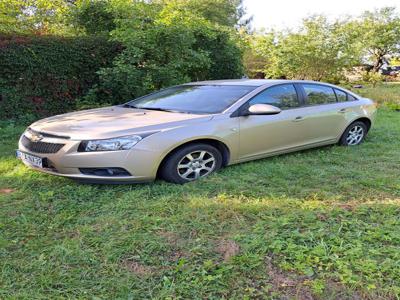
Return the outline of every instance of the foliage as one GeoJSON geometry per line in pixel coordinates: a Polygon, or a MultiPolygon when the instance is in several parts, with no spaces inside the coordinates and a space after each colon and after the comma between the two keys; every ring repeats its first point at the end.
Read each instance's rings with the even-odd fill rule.
{"type": "Polygon", "coordinates": [[[235,32],[231,29],[214,23],[189,11],[178,11],[175,6],[183,3],[171,1],[168,5],[134,5],[130,10],[132,14],[131,18],[120,20],[117,27],[111,34],[114,40],[122,43],[126,49],[114,61],[113,66],[99,71],[101,82],[92,89],[86,99],[110,103],[118,103],[122,101],[140,96],[154,90],[184,82],[211,79],[233,78],[242,77],[241,51],[234,40],[235,32]]]}
{"type": "Polygon", "coordinates": [[[170,11],[174,10],[176,14],[181,14],[185,15],[189,12],[213,23],[232,28],[238,24],[244,14],[242,0],[164,0],[148,1],[114,0],[31,0],[22,1],[18,0],[3,0],[0,4],[0,32],[7,33],[31,33],[50,34],[59,33],[64,34],[68,33],[71,34],[83,31],[89,34],[93,34],[109,32],[115,28],[115,24],[117,20],[133,18],[132,11],[135,11],[135,7],[169,7],[170,11]]]}
{"type": "Polygon", "coordinates": [[[336,82],[344,67],[352,65],[355,62],[354,55],[348,46],[351,37],[343,30],[341,22],[330,23],[324,16],[314,16],[304,20],[303,25],[298,32],[273,32],[261,35],[255,35],[254,41],[252,46],[257,57],[263,57],[266,62],[263,70],[267,77],[274,78],[302,79],[321,80],[336,82]]]}
{"type": "Polygon", "coordinates": [[[200,1],[196,0],[162,0],[167,10],[171,12],[173,11],[177,14],[181,14],[185,15],[189,12],[195,16],[198,16],[213,23],[228,27],[233,27],[238,24],[240,20],[244,15],[244,11],[243,7],[242,0],[204,0],[200,1]]]}
{"type": "Polygon", "coordinates": [[[305,79],[322,80],[334,82],[338,82],[345,79],[343,70],[350,70],[355,66],[359,66],[367,62],[372,64],[371,68],[375,73],[392,57],[396,57],[400,50],[400,17],[394,8],[385,8],[375,11],[367,11],[359,18],[354,18],[343,20],[328,21],[324,16],[313,16],[304,20],[301,28],[296,31],[287,31],[254,33],[247,38],[248,42],[244,58],[245,65],[248,75],[252,76],[262,73],[267,77],[274,78],[305,79]]]}
{"type": "MultiPolygon", "coordinates": [[[[400,162],[400,113],[379,110],[377,120],[363,145],[349,148],[334,146],[275,157],[229,167],[203,180],[182,186],[158,182],[152,184],[111,186],[85,185],[32,171],[14,158],[13,152],[23,127],[5,123],[1,124],[0,167],[0,251],[2,268],[0,298],[18,298],[169,299],[297,299],[395,299],[400,292],[399,253],[400,176],[398,167],[400,162]]],[[[386,92],[379,86],[376,93],[381,96],[386,92]]]]}
{"type": "Polygon", "coordinates": [[[52,36],[41,37],[27,36],[14,37],[10,36],[1,36],[0,41],[0,96],[0,119],[9,118],[17,118],[28,113],[36,117],[59,113],[76,109],[76,99],[86,93],[91,86],[99,80],[94,70],[110,65],[113,59],[120,51],[120,44],[113,42],[109,42],[105,39],[100,37],[71,37],[67,38],[52,36]]]}
{"type": "Polygon", "coordinates": [[[400,50],[400,17],[396,12],[395,8],[389,8],[385,8],[371,12],[364,13],[362,20],[356,23],[359,31],[361,40],[363,44],[364,50],[363,54],[372,62],[374,71],[376,72],[381,68],[384,63],[388,61],[389,56],[398,53],[400,50]]]}
{"type": "Polygon", "coordinates": [[[115,29],[115,16],[113,12],[113,8],[110,1],[104,0],[99,0],[95,1],[91,0],[80,0],[76,1],[74,6],[71,10],[71,14],[72,22],[77,28],[82,28],[85,33],[90,34],[97,34],[108,33],[114,29],[115,29]]]}
{"type": "Polygon", "coordinates": [[[370,72],[365,71],[363,74],[363,81],[370,83],[374,87],[376,87],[377,84],[383,81],[384,77],[383,75],[378,72],[372,71],[368,71],[370,72]]]}
{"type": "Polygon", "coordinates": [[[0,32],[10,34],[12,33],[25,34],[29,33],[52,34],[69,31],[66,19],[72,4],[67,0],[2,0],[0,3],[0,32]]]}
{"type": "Polygon", "coordinates": [[[254,33],[248,36],[246,33],[242,33],[242,38],[244,46],[243,62],[247,75],[251,78],[264,78],[265,74],[265,68],[270,62],[273,55],[271,52],[275,47],[274,41],[275,39],[275,35],[272,31],[272,33],[254,33]]]}
{"type": "Polygon", "coordinates": [[[33,115],[45,115],[67,111],[79,107],[87,107],[109,103],[118,103],[160,88],[189,81],[208,79],[237,78],[243,75],[241,53],[234,27],[243,14],[240,0],[217,0],[212,2],[206,1],[199,3],[193,0],[153,1],[109,0],[89,0],[67,1],[30,0],[19,4],[12,0],[6,0],[9,5],[5,15],[15,22],[2,29],[12,34],[24,32],[39,34],[57,32],[61,34],[100,35],[90,47],[90,38],[31,38],[32,45],[16,42],[26,40],[25,36],[6,43],[6,47],[1,48],[2,63],[5,72],[0,78],[3,111],[0,117],[14,117],[27,112],[33,115]],[[113,46],[121,44],[125,47],[119,56],[113,46]],[[83,50],[79,51],[79,41],[87,41],[82,43],[83,50]],[[87,55],[93,55],[94,59],[87,59],[87,55]],[[73,41],[70,46],[67,41],[73,41]],[[14,64],[20,65],[14,69],[14,64]],[[108,44],[107,39],[113,40],[108,44]]]}

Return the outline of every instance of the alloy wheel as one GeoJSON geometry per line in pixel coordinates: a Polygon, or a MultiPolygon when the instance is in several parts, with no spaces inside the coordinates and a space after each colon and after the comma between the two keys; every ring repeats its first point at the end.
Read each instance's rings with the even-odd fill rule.
{"type": "Polygon", "coordinates": [[[346,141],[348,145],[358,145],[362,140],[364,136],[364,128],[358,125],[356,125],[350,129],[346,138],[346,141]]]}
{"type": "Polygon", "coordinates": [[[186,180],[191,181],[195,180],[208,175],[215,169],[216,163],[216,159],[213,154],[207,151],[203,150],[197,150],[199,151],[194,151],[187,154],[180,160],[177,166],[177,171],[180,177],[186,180]]]}

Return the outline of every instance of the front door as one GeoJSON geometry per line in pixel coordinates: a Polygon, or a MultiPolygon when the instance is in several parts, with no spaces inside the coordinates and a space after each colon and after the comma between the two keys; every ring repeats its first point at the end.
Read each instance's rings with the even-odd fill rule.
{"type": "Polygon", "coordinates": [[[303,137],[303,126],[301,121],[298,117],[302,115],[304,109],[300,104],[299,96],[293,84],[282,84],[267,88],[249,101],[249,106],[256,104],[269,104],[281,108],[282,112],[275,115],[252,115],[240,117],[240,134],[239,159],[245,159],[264,155],[269,153],[278,152],[285,149],[297,147],[304,144],[303,137]]]}

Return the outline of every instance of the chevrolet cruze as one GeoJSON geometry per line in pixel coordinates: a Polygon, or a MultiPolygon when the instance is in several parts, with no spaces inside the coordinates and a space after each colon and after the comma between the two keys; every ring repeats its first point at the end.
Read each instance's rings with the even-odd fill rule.
{"type": "Polygon", "coordinates": [[[346,146],[353,146],[361,143],[373,124],[376,108],[374,103],[347,90],[330,84],[308,81],[266,80],[224,80],[190,83],[172,87],[144,96],[121,105],[69,113],[40,120],[30,125],[20,138],[17,156],[28,166],[38,171],[88,182],[122,183],[150,181],[158,177],[173,183],[184,183],[204,177],[225,166],[264,157],[336,143],[346,146]]]}

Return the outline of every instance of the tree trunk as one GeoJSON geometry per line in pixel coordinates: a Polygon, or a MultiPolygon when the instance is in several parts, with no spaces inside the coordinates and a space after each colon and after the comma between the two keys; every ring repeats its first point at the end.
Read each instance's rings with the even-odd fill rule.
{"type": "Polygon", "coordinates": [[[374,62],[373,69],[374,72],[378,72],[383,65],[384,63],[384,55],[379,55],[376,57],[376,61],[374,62]]]}

